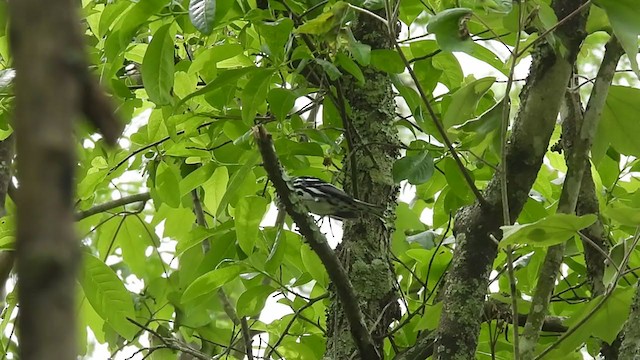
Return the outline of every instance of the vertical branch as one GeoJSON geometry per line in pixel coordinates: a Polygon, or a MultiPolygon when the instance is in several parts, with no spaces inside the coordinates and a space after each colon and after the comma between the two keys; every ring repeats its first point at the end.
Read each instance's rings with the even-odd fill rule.
{"type": "MultiPolygon", "coordinates": [[[[583,119],[575,118],[577,135],[571,150],[567,153],[567,172],[558,205],[558,213],[574,214],[585,168],[588,164],[588,156],[591,145],[598,123],[618,61],[622,53],[621,47],[615,38],[612,38],[607,45],[605,54],[600,67],[583,119]]],[[[546,315],[550,299],[564,254],[565,244],[560,244],[549,248],[543,264],[532,302],[528,319],[524,329],[521,353],[523,360],[532,358],[538,339],[543,320],[546,315]]],[[[579,114],[575,110],[573,114],[579,114]]]]}
{"type": "Polygon", "coordinates": [[[57,359],[76,359],[76,349],[75,283],[79,256],[78,242],[74,235],[72,206],[74,167],[73,121],[81,113],[81,87],[76,78],[75,67],[70,64],[76,58],[83,58],[83,46],[80,33],[76,27],[79,22],[75,10],[76,1],[60,0],[43,3],[36,0],[22,0],[10,3],[11,29],[11,43],[16,67],[15,92],[16,96],[15,121],[20,185],[17,196],[18,214],[16,247],[20,314],[18,321],[21,358],[25,360],[50,358],[54,354],[57,359]]]}

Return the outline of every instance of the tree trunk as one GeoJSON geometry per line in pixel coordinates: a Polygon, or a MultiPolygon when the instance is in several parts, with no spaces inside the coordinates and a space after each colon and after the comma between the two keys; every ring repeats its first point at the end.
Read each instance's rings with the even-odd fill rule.
{"type": "MultiPolygon", "coordinates": [[[[350,112],[344,127],[350,146],[350,153],[346,155],[344,171],[346,178],[344,184],[345,190],[357,198],[372,203],[390,207],[396,204],[398,188],[394,183],[391,170],[393,163],[399,154],[398,149],[399,142],[395,128],[395,103],[389,75],[364,67],[365,84],[361,85],[351,76],[344,76],[337,86],[337,97],[346,99],[350,112]]],[[[392,230],[383,221],[371,215],[351,221],[345,221],[343,240],[338,249],[338,255],[347,272],[357,294],[365,320],[379,353],[383,353],[383,336],[392,320],[399,317],[394,271],[389,256],[389,244],[392,230]]],[[[355,350],[343,309],[336,296],[332,294],[332,303],[327,313],[328,335],[326,355],[334,359],[350,359],[355,350]]],[[[375,49],[390,48],[388,31],[382,23],[368,16],[360,16],[352,28],[355,38],[375,49]]],[[[347,106],[338,104],[337,108],[346,110],[347,106]]]]}
{"type": "MultiPolygon", "coordinates": [[[[451,269],[448,275],[441,317],[434,351],[437,359],[474,358],[482,319],[482,311],[492,265],[497,253],[497,248],[491,237],[501,238],[499,227],[502,225],[501,174],[496,173],[483,194],[488,205],[484,207],[477,203],[463,209],[457,214],[454,229],[457,243],[451,269]]],[[[533,60],[527,82],[521,94],[521,105],[506,146],[506,175],[508,191],[508,204],[512,222],[517,219],[527,199],[544,157],[579,47],[585,35],[584,30],[586,15],[580,14],[565,23],[556,30],[568,52],[566,56],[562,56],[546,43],[540,43],[533,52],[533,60]]],[[[558,19],[562,19],[583,4],[584,0],[555,0],[552,5],[558,19]]],[[[426,342],[415,346],[426,347],[426,342]]]]}
{"type": "Polygon", "coordinates": [[[79,247],[74,232],[72,207],[75,141],[72,136],[74,119],[78,116],[81,108],[81,89],[76,77],[76,63],[84,59],[82,40],[76,28],[79,23],[75,11],[76,1],[66,0],[44,2],[33,0],[22,0],[10,3],[12,49],[16,71],[15,92],[16,96],[15,125],[17,140],[19,189],[18,194],[17,254],[18,290],[20,308],[18,333],[22,359],[76,359],[76,272],[79,256],[79,247]]]}

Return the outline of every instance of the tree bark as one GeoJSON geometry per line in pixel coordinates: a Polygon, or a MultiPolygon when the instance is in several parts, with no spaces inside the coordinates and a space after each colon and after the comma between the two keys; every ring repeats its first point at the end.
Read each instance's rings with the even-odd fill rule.
{"type": "Polygon", "coordinates": [[[74,235],[72,206],[74,163],[73,121],[81,112],[81,86],[77,79],[77,65],[84,62],[84,51],[75,10],[76,1],[66,0],[43,2],[35,0],[22,0],[10,2],[11,30],[11,43],[16,67],[15,92],[16,96],[15,125],[17,140],[19,187],[17,197],[18,213],[16,250],[17,254],[18,292],[20,307],[18,330],[21,359],[76,359],[77,345],[76,340],[75,291],[76,273],[79,256],[79,245],[74,235]]]}
{"type": "MultiPolygon", "coordinates": [[[[484,207],[477,203],[462,209],[457,215],[454,228],[457,244],[443,299],[443,308],[435,344],[435,359],[474,358],[481,324],[483,306],[488,284],[488,277],[498,250],[491,237],[502,238],[499,228],[502,224],[501,174],[496,173],[485,190],[484,197],[488,205],[484,207]]],[[[564,47],[568,50],[567,55],[563,57],[546,43],[538,44],[533,52],[533,60],[527,82],[521,94],[521,105],[506,146],[508,201],[512,222],[518,217],[527,199],[545,155],[563,97],[579,47],[584,36],[584,23],[587,17],[581,14],[566,22],[554,32],[562,38],[564,47]]],[[[556,0],[551,4],[559,20],[563,19],[586,1],[580,0],[556,0]]],[[[427,346],[421,342],[415,346],[427,346]]]]}
{"type": "MultiPolygon", "coordinates": [[[[392,178],[392,164],[399,155],[398,148],[399,142],[395,128],[395,102],[390,79],[388,75],[368,67],[363,69],[365,83],[361,85],[351,76],[343,76],[337,86],[337,99],[346,99],[351,112],[342,119],[348,119],[344,126],[350,147],[346,156],[344,170],[346,177],[344,187],[347,192],[359,199],[389,208],[396,205],[398,189],[392,178]]],[[[383,221],[371,215],[344,222],[343,240],[338,249],[338,255],[349,276],[358,297],[359,303],[379,353],[383,353],[383,336],[391,322],[400,315],[394,285],[395,275],[389,256],[389,244],[392,230],[383,221]]],[[[345,318],[345,310],[334,294],[331,295],[332,302],[327,313],[328,335],[326,355],[335,359],[349,359],[355,350],[345,318]]],[[[360,16],[351,29],[356,39],[376,49],[390,48],[389,33],[385,25],[369,16],[360,16]]],[[[338,109],[346,110],[346,104],[337,104],[338,109]]]]}

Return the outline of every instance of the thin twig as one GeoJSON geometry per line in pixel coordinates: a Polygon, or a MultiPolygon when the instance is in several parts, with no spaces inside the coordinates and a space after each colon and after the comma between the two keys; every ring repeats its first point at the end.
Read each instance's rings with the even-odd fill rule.
{"type": "MultiPolygon", "coordinates": [[[[571,335],[589,320],[605,303],[613,294],[619,281],[624,275],[624,271],[618,271],[613,281],[605,293],[600,300],[588,314],[577,322],[574,326],[570,328],[555,342],[542,351],[541,353],[533,359],[537,360],[542,358],[552,350],[558,346],[571,335]]],[[[633,253],[640,240],[640,227],[637,227],[631,246],[626,253],[621,263],[620,270],[625,269],[628,263],[632,253],[633,253]]]]}
{"type": "Polygon", "coordinates": [[[563,24],[571,18],[581,12],[585,8],[591,4],[591,0],[589,0],[577,8],[571,13],[564,18],[560,20],[555,24],[544,32],[537,38],[530,43],[525,46],[520,52],[514,50],[515,57],[519,57],[535,44],[543,39],[550,33],[563,24]]]}
{"type": "Polygon", "coordinates": [[[393,34],[393,29],[391,23],[389,23],[390,38],[414,83],[422,101],[426,107],[431,119],[456,163],[469,187],[477,200],[482,206],[487,207],[488,205],[486,201],[476,186],[473,180],[462,162],[446,132],[443,125],[431,105],[417,77],[408,60],[404,54],[400,45],[392,34],[393,34]]]}
{"type": "Polygon", "coordinates": [[[100,204],[86,210],[77,212],[75,216],[76,221],[84,219],[93,215],[117,208],[123,206],[135,203],[141,202],[143,203],[151,199],[149,191],[144,193],[136,194],[124,197],[100,204]]]}

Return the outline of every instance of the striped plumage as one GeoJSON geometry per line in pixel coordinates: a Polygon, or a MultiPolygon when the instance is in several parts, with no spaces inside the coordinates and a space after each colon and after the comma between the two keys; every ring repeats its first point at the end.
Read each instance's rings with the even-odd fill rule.
{"type": "Polygon", "coordinates": [[[322,216],[328,216],[339,219],[347,219],[356,218],[364,213],[370,213],[378,217],[383,218],[384,209],[379,206],[355,199],[337,187],[318,178],[306,176],[293,178],[293,189],[300,198],[311,213],[322,216]]]}

